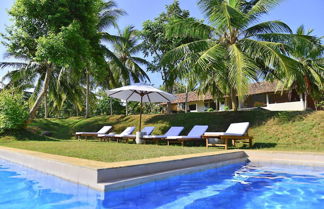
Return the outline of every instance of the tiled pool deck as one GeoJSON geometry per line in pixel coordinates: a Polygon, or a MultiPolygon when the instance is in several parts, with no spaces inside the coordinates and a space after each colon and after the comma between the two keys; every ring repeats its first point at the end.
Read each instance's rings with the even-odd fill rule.
{"type": "Polygon", "coordinates": [[[273,151],[238,150],[226,151],[222,151],[185,155],[172,156],[140,160],[117,162],[109,163],[69,157],[55,155],[25,150],[5,147],[0,146],[0,158],[14,162],[49,174],[54,175],[73,182],[85,185],[100,191],[104,191],[118,189],[168,177],[172,175],[194,172],[208,168],[217,167],[234,163],[242,162],[249,160],[254,162],[283,163],[300,165],[317,166],[324,167],[324,153],[289,152],[273,151]]]}

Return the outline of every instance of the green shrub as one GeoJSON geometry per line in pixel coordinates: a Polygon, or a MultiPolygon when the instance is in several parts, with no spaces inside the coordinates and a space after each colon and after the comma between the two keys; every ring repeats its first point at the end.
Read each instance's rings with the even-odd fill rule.
{"type": "Polygon", "coordinates": [[[26,103],[23,98],[23,95],[15,92],[11,90],[4,90],[0,91],[0,133],[2,133],[8,130],[11,130],[18,129],[24,126],[25,123],[28,118],[28,108],[26,103]]]}
{"type": "Polygon", "coordinates": [[[322,110],[324,110],[324,101],[321,101],[316,104],[317,109],[322,110]]]}
{"type": "Polygon", "coordinates": [[[225,105],[224,107],[224,111],[229,111],[231,109],[229,107],[225,105]]]}
{"type": "Polygon", "coordinates": [[[209,108],[205,111],[210,112],[214,112],[214,109],[213,108],[209,108]]]}

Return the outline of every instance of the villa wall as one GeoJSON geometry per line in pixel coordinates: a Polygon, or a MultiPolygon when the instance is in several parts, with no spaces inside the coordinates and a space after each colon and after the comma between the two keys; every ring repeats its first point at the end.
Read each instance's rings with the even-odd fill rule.
{"type": "Polygon", "coordinates": [[[291,102],[279,103],[269,104],[265,107],[262,108],[272,111],[303,111],[305,110],[304,103],[303,101],[299,101],[295,102],[291,102]]]}

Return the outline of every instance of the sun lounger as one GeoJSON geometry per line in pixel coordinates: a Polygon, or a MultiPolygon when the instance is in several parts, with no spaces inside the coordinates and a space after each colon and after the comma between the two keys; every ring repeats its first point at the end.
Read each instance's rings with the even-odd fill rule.
{"type": "MultiPolygon", "coordinates": [[[[136,135],[132,134],[127,134],[129,135],[120,136],[116,136],[113,138],[119,138],[117,139],[121,140],[119,139],[126,140],[126,142],[128,142],[130,138],[131,139],[135,140],[136,139],[136,135]]],[[[145,127],[140,131],[145,135],[143,136],[147,135],[150,135],[153,131],[156,128],[154,127],[145,127]]]]}
{"type": "Polygon", "coordinates": [[[92,137],[90,136],[94,137],[98,137],[98,134],[105,134],[113,127],[111,126],[104,126],[97,132],[76,132],[75,135],[80,141],[82,135],[83,136],[86,138],[89,136],[92,137]]]}
{"type": "Polygon", "coordinates": [[[183,146],[185,141],[198,141],[202,139],[202,135],[205,133],[208,128],[208,126],[206,125],[195,125],[188,134],[187,136],[168,136],[166,139],[168,146],[170,143],[171,142],[180,142],[182,145],[183,146]]]}
{"type": "Polygon", "coordinates": [[[213,146],[222,146],[226,148],[224,149],[228,149],[228,144],[229,140],[233,140],[233,144],[235,147],[235,141],[238,140],[246,140],[242,142],[244,143],[248,143],[250,148],[252,145],[252,139],[254,138],[248,135],[249,122],[242,122],[240,123],[232,123],[225,132],[206,132],[203,136],[206,140],[206,147],[213,146]],[[222,144],[218,142],[220,141],[224,141],[224,143],[222,144]]]}
{"type": "Polygon", "coordinates": [[[147,141],[155,141],[157,143],[161,140],[165,139],[169,136],[178,136],[184,128],[185,127],[179,127],[173,126],[175,127],[171,127],[164,135],[147,135],[143,136],[142,140],[147,141]]]}
{"type": "Polygon", "coordinates": [[[133,126],[131,127],[127,127],[124,131],[119,134],[114,133],[106,134],[98,134],[98,137],[105,140],[106,139],[117,139],[117,142],[119,138],[124,136],[129,135],[135,130],[135,127],[133,126]]]}

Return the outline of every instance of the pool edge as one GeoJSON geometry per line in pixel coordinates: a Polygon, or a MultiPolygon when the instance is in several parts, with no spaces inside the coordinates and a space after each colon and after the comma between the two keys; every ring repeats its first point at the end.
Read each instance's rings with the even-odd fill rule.
{"type": "Polygon", "coordinates": [[[20,164],[48,174],[53,175],[72,182],[84,185],[96,190],[103,191],[121,189],[152,181],[163,179],[171,176],[176,175],[200,171],[205,169],[217,167],[249,160],[257,163],[262,162],[288,164],[314,166],[324,167],[324,153],[310,153],[294,152],[272,151],[241,150],[195,154],[178,156],[175,156],[133,161],[116,163],[111,164],[107,163],[54,155],[5,147],[0,147],[0,158],[20,164]]]}

